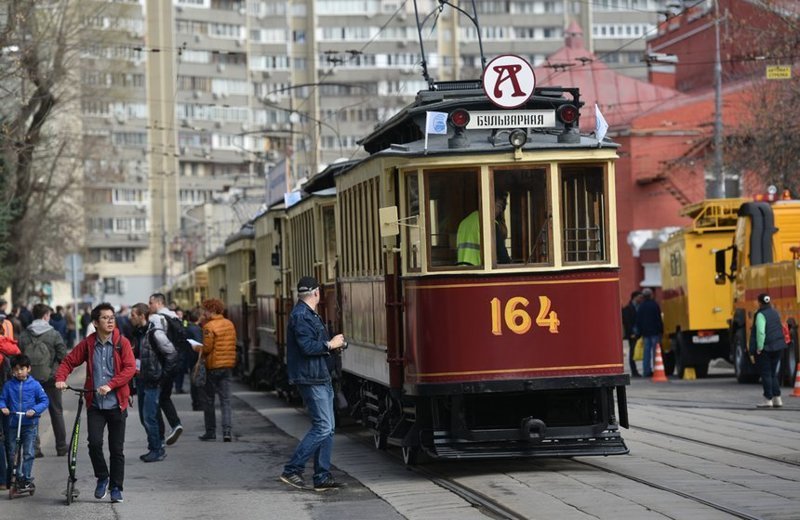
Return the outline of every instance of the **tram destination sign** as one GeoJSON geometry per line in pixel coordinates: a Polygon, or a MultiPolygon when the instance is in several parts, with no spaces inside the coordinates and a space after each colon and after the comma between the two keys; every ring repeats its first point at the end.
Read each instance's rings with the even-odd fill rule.
{"type": "Polygon", "coordinates": [[[556,119],[554,110],[529,110],[525,111],[476,111],[470,112],[470,120],[466,128],[469,129],[495,129],[518,128],[552,128],[556,127],[556,119]]]}

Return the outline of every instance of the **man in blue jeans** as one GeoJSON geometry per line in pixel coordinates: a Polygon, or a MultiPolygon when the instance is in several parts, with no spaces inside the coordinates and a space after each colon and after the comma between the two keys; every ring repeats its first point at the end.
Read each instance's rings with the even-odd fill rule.
{"type": "Polygon", "coordinates": [[[330,472],[334,430],[334,395],[327,361],[331,351],[341,348],[346,344],[343,335],[339,334],[330,339],[323,321],[315,311],[320,299],[320,287],[315,278],[306,276],[301,278],[297,287],[298,301],[290,314],[287,338],[287,363],[289,382],[296,385],[311,418],[312,427],[299,444],[280,477],[282,481],[297,488],[305,489],[306,485],[302,475],[309,458],[314,457],[314,469],[313,482],[315,491],[323,491],[339,488],[330,472]]]}
{"type": "Polygon", "coordinates": [[[663,334],[663,324],[660,307],[654,299],[652,289],[646,287],[642,292],[643,299],[637,308],[636,323],[636,328],[638,335],[642,336],[644,344],[643,367],[643,377],[651,377],[653,373],[653,361],[655,352],[655,348],[663,334]]]}
{"type": "Polygon", "coordinates": [[[140,456],[141,460],[148,463],[161,461],[167,456],[162,444],[158,418],[160,412],[160,392],[165,380],[172,371],[178,360],[178,353],[169,339],[161,319],[150,320],[151,315],[148,305],[143,303],[136,303],[130,313],[130,321],[139,333],[135,339],[138,347],[139,370],[137,380],[137,390],[140,419],[147,435],[148,452],[140,456]]]}

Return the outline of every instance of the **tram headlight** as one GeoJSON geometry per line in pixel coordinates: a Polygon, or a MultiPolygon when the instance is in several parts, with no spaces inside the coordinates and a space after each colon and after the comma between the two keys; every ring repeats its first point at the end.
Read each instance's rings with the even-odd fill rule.
{"type": "Polygon", "coordinates": [[[515,148],[520,149],[526,144],[527,140],[527,132],[523,129],[514,129],[509,135],[509,143],[515,148]]]}

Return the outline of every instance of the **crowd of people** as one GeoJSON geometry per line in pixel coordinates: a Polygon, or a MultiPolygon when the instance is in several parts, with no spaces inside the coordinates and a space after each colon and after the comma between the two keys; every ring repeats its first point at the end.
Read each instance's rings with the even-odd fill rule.
{"type": "Polygon", "coordinates": [[[163,294],[153,293],[148,301],[117,309],[107,303],[85,308],[77,321],[68,309],[58,305],[55,310],[40,302],[30,310],[22,303],[7,313],[8,303],[0,298],[0,398],[2,449],[0,453],[0,490],[6,489],[11,477],[19,425],[22,439],[23,463],[18,474],[18,490],[34,489],[33,460],[43,456],[38,436],[38,418],[47,408],[55,440],[56,456],[64,456],[68,450],[61,395],[73,370],[85,364],[88,448],[97,484],[94,497],[101,500],[110,493],[112,502],[123,502],[125,430],[129,407],[136,398],[140,421],[147,435],[147,452],[138,457],[146,464],[165,460],[167,447],[177,442],[183,432],[180,416],[171,396],[173,392],[184,393],[187,378],[193,411],[203,411],[205,431],[199,438],[205,442],[217,439],[215,398],[219,397],[222,421],[222,437],[225,442],[232,442],[231,382],[236,362],[236,334],[234,324],[224,316],[224,306],[219,299],[208,299],[197,308],[184,311],[169,303],[163,294]],[[106,431],[110,464],[106,463],[103,447],[106,431]]]}

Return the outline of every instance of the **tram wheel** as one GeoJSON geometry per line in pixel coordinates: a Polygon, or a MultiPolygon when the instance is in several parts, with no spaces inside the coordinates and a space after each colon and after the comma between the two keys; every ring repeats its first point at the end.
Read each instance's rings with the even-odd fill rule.
{"type": "Polygon", "coordinates": [[[403,459],[404,464],[410,466],[416,465],[418,463],[420,450],[418,446],[402,446],[401,451],[403,459]]]}

